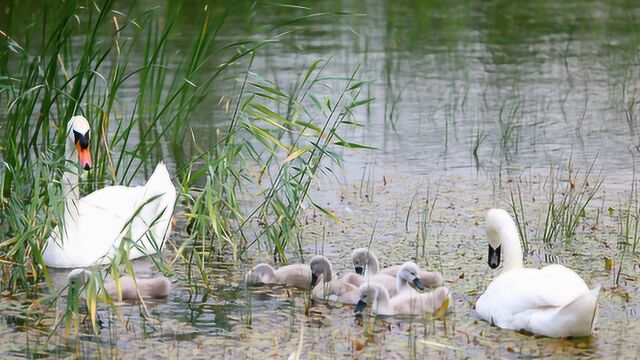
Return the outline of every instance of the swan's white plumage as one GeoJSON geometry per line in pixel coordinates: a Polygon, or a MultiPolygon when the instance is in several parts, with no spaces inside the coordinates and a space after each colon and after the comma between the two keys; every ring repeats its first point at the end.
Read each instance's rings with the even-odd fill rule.
{"type": "Polygon", "coordinates": [[[494,248],[502,244],[504,251],[505,269],[488,287],[476,302],[476,310],[480,317],[502,328],[517,330],[523,329],[533,333],[553,337],[587,336],[591,333],[595,320],[599,290],[599,286],[590,291],[584,281],[573,271],[564,266],[555,264],[541,269],[522,268],[521,260],[514,257],[521,256],[521,252],[510,253],[507,249],[519,248],[519,239],[512,219],[504,210],[494,209],[487,214],[487,232],[491,237],[494,248]],[[507,264],[515,264],[508,267],[507,264]]]}
{"type": "MultiPolygon", "coordinates": [[[[65,194],[67,198],[65,214],[64,231],[60,232],[60,227],[55,228],[47,242],[47,246],[43,253],[44,265],[61,268],[84,267],[96,264],[110,263],[115,252],[121,244],[123,238],[129,237],[135,245],[130,248],[129,258],[133,259],[156,253],[163,248],[165,238],[171,233],[171,219],[176,198],[176,191],[165,165],[161,162],[156,167],[153,173],[145,185],[132,187],[120,186],[110,186],[96,191],[78,200],[77,175],[68,169],[62,184],[67,186],[65,194]]],[[[73,142],[67,149],[67,159],[73,156],[73,142]]]]}

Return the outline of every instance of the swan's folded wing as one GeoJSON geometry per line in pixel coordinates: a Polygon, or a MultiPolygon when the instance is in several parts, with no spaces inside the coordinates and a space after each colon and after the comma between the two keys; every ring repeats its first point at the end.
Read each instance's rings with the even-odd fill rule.
{"type": "Polygon", "coordinates": [[[100,216],[106,216],[119,218],[131,217],[134,208],[141,200],[144,195],[144,189],[140,186],[135,187],[117,186],[110,186],[95,191],[81,198],[79,211],[81,216],[93,218],[100,216]]]}
{"type": "Polygon", "coordinates": [[[572,270],[564,266],[555,264],[544,267],[540,271],[544,277],[546,283],[548,283],[553,291],[561,293],[560,299],[557,294],[553,296],[558,299],[558,297],[563,306],[572,301],[577,297],[589,291],[588,287],[582,278],[572,270]]]}
{"type": "Polygon", "coordinates": [[[303,264],[292,264],[294,265],[289,265],[278,268],[275,272],[277,278],[280,285],[291,286],[300,288],[307,289],[311,286],[311,281],[312,277],[311,273],[311,269],[309,265],[303,264]]]}
{"type": "MultiPolygon", "coordinates": [[[[155,252],[156,248],[160,248],[161,242],[165,239],[157,235],[156,246],[152,246],[149,241],[144,235],[149,228],[148,224],[153,224],[158,217],[159,211],[151,207],[155,204],[146,202],[146,189],[142,186],[133,187],[117,186],[110,186],[96,191],[82,198],[79,205],[80,223],[78,243],[75,248],[82,253],[90,253],[99,256],[112,254],[114,247],[118,247],[123,237],[130,235],[135,242],[144,241],[138,246],[146,250],[140,251],[135,247],[130,255],[131,259],[155,252]]],[[[162,227],[162,233],[167,226],[166,222],[170,219],[171,212],[168,212],[165,221],[156,227],[162,227]]],[[[172,211],[171,207],[165,211],[172,211]]]]}
{"type": "Polygon", "coordinates": [[[363,276],[353,272],[349,272],[344,274],[341,278],[342,280],[355,286],[359,286],[366,282],[366,278],[363,276]]]}
{"type": "Polygon", "coordinates": [[[542,270],[534,269],[514,269],[500,275],[491,283],[485,292],[478,300],[476,304],[476,310],[481,317],[496,324],[501,327],[513,328],[505,323],[510,323],[515,315],[537,310],[561,307],[588,291],[586,284],[579,276],[569,269],[560,265],[553,265],[542,270]]]}
{"type": "Polygon", "coordinates": [[[392,276],[397,276],[397,274],[401,266],[402,265],[394,265],[381,269],[379,273],[380,273],[392,276]]]}

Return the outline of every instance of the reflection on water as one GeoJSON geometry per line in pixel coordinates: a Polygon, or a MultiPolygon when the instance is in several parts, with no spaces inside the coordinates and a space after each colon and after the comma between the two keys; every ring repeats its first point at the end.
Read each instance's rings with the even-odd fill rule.
{"type": "MultiPolygon", "coordinates": [[[[513,3],[505,1],[456,3],[370,1],[365,2],[332,2],[323,4],[327,11],[343,10],[368,15],[329,19],[321,17],[297,25],[291,39],[266,49],[254,66],[254,71],[284,83],[317,59],[332,56],[329,73],[348,73],[359,64],[363,65],[364,77],[375,81],[366,91],[377,99],[362,116],[368,126],[352,137],[383,150],[370,156],[382,164],[399,163],[411,168],[411,173],[423,175],[434,171],[479,166],[492,170],[504,163],[520,167],[548,168],[549,164],[572,158],[587,163],[597,157],[605,170],[627,170],[638,145],[637,107],[633,106],[638,96],[637,50],[640,40],[632,30],[638,25],[637,8],[625,2],[574,2],[532,1],[513,3]],[[472,153],[477,143],[477,161],[472,153]]],[[[303,13],[292,9],[260,7],[259,12],[247,26],[253,29],[267,28],[269,24],[303,13]]],[[[346,153],[347,158],[356,164],[363,162],[362,154],[346,153]]],[[[194,120],[193,125],[205,130],[211,122],[194,120]]],[[[242,22],[243,14],[232,20],[242,22]]]]}
{"type": "MultiPolygon", "coordinates": [[[[339,224],[314,219],[305,231],[305,252],[312,253],[320,246],[339,270],[347,268],[350,250],[366,244],[376,223],[375,246],[386,265],[416,256],[419,213],[407,214],[417,189],[421,200],[427,183],[438,185],[438,203],[425,247],[428,257],[418,259],[421,266],[442,271],[455,297],[449,314],[443,319],[418,318],[412,320],[352,316],[352,308],[314,302],[306,292],[279,288],[246,289],[242,281],[248,265],[218,263],[209,270],[210,289],[188,286],[185,269],[177,264],[173,294],[165,301],[123,305],[118,318],[107,307],[99,310],[103,325],[99,339],[92,337],[90,323],[81,329],[85,335],[76,342],[60,333],[45,344],[55,312],[46,324],[25,328],[24,321],[7,310],[0,325],[0,333],[5,339],[1,352],[13,356],[67,356],[73,353],[118,357],[281,358],[295,351],[301,339],[303,358],[330,358],[362,355],[381,358],[418,357],[545,357],[554,354],[617,357],[635,356],[626,352],[639,334],[637,272],[623,276],[624,287],[613,288],[612,272],[605,270],[601,254],[615,256],[614,227],[604,211],[597,230],[580,229],[589,235],[562,248],[541,251],[529,261],[541,265],[555,260],[571,266],[590,284],[603,283],[600,323],[595,337],[585,340],[558,340],[534,337],[497,329],[476,318],[472,304],[494,274],[484,266],[483,211],[492,206],[504,206],[508,195],[499,189],[505,167],[517,174],[549,169],[550,165],[572,160],[582,166],[596,160],[596,167],[627,185],[638,144],[638,61],[640,9],[633,2],[615,1],[491,1],[487,2],[373,1],[334,1],[307,4],[318,11],[348,11],[359,15],[314,17],[290,26],[293,32],[278,43],[260,50],[252,71],[285,85],[318,58],[334,57],[326,73],[345,75],[361,64],[364,78],[375,80],[365,91],[377,100],[358,116],[367,126],[350,134],[353,141],[378,147],[380,151],[345,151],[346,172],[342,186],[323,181],[316,191],[323,204],[343,221],[339,224]]],[[[231,40],[246,38],[307,10],[258,4],[239,4],[232,8],[221,38],[231,40]]],[[[197,142],[204,146],[225,123],[224,105],[213,102],[191,121],[197,142]]],[[[238,93],[235,79],[225,79],[215,95],[228,97],[238,93]]],[[[532,195],[526,198],[533,219],[544,205],[532,195]]],[[[193,38],[198,30],[190,23],[181,23],[183,39],[193,38]]],[[[600,207],[619,206],[619,198],[609,196],[600,207]]],[[[190,148],[172,149],[177,163],[190,148]]],[[[54,283],[62,287],[65,273],[59,273],[54,283]]],[[[123,109],[128,109],[127,99],[121,99],[123,109]]],[[[12,300],[3,298],[9,309],[12,300]]]]}

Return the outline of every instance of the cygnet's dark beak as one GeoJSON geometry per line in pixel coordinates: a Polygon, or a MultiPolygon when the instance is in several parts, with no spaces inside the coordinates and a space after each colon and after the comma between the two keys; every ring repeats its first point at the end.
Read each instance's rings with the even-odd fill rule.
{"type": "Polygon", "coordinates": [[[359,275],[363,275],[364,273],[364,267],[360,266],[355,266],[355,272],[359,275]]]}
{"type": "Polygon", "coordinates": [[[414,286],[420,290],[424,290],[425,288],[424,284],[423,283],[419,277],[415,277],[413,281],[414,286]]]}
{"type": "Polygon", "coordinates": [[[358,313],[365,309],[367,305],[367,303],[362,300],[359,300],[354,309],[354,313],[358,313]]]}
{"type": "Polygon", "coordinates": [[[314,287],[316,284],[318,280],[318,276],[316,274],[312,272],[311,279],[311,287],[314,287]]]}
{"type": "Polygon", "coordinates": [[[495,269],[500,265],[501,259],[501,246],[498,246],[495,250],[490,244],[489,246],[488,263],[491,269],[495,269]]]}

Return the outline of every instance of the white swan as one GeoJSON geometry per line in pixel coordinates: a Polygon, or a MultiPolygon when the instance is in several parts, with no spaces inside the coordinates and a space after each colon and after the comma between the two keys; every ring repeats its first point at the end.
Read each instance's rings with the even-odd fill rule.
{"type": "MultiPolygon", "coordinates": [[[[352,253],[352,263],[357,274],[369,276],[377,274],[383,274],[396,277],[400,269],[401,265],[395,265],[382,269],[380,269],[379,261],[374,252],[369,249],[363,248],[357,248],[352,253]]],[[[443,285],[444,283],[442,275],[438,272],[430,272],[421,270],[419,276],[424,286],[429,287],[438,287],[443,285]]]]}
{"type": "Polygon", "coordinates": [[[355,314],[361,312],[368,306],[371,306],[373,313],[380,315],[416,315],[426,313],[444,314],[447,311],[451,300],[450,290],[445,287],[439,287],[427,293],[415,293],[405,292],[391,298],[384,287],[377,284],[372,283],[362,285],[359,290],[359,299],[354,310],[355,314]]]}
{"type": "MultiPolygon", "coordinates": [[[[176,191],[164,164],[159,163],[145,186],[134,187],[120,186],[110,186],[96,191],[82,198],[79,197],[78,180],[78,170],[71,160],[66,166],[62,181],[63,192],[66,198],[63,223],[54,229],[47,242],[43,255],[44,265],[60,268],[85,267],[95,264],[106,264],[111,262],[114,254],[125,237],[131,239],[129,258],[133,259],[158,252],[163,248],[165,238],[171,233],[171,218],[176,197],[176,191]]],[[[69,161],[77,156],[83,169],[90,171],[92,164],[89,148],[90,126],[83,116],[74,116],[69,120],[65,155],[69,161]]]]}
{"type": "Polygon", "coordinates": [[[494,270],[500,263],[500,251],[504,250],[504,267],[501,274],[494,280],[476,302],[476,310],[480,317],[502,328],[517,330],[523,329],[531,333],[553,337],[570,337],[589,336],[596,321],[597,303],[600,285],[590,291],[584,281],[573,271],[561,265],[551,265],[541,269],[523,268],[521,247],[517,228],[510,215],[502,209],[492,209],[487,214],[486,232],[489,239],[489,265],[494,270]]]}
{"type": "Polygon", "coordinates": [[[310,289],[312,285],[312,274],[310,265],[306,264],[294,264],[281,267],[276,270],[270,264],[262,263],[255,266],[246,274],[245,279],[247,285],[281,285],[295,287],[305,289],[310,289]]]}
{"type": "MultiPolygon", "coordinates": [[[[111,299],[123,301],[153,298],[163,298],[168,296],[171,290],[171,283],[169,279],[162,275],[151,278],[140,278],[136,277],[135,281],[130,275],[124,275],[119,278],[120,293],[118,290],[118,285],[115,280],[110,280],[104,284],[104,288],[111,299]]],[[[79,285],[83,285],[87,281],[90,274],[86,269],[73,269],[67,276],[69,283],[78,282],[79,285]]]]}
{"type": "Polygon", "coordinates": [[[312,283],[318,282],[312,290],[313,296],[319,299],[337,302],[344,304],[356,304],[359,296],[359,288],[343,278],[338,278],[334,275],[331,264],[327,258],[321,255],[316,255],[311,260],[310,265],[313,279],[312,283]]]}

